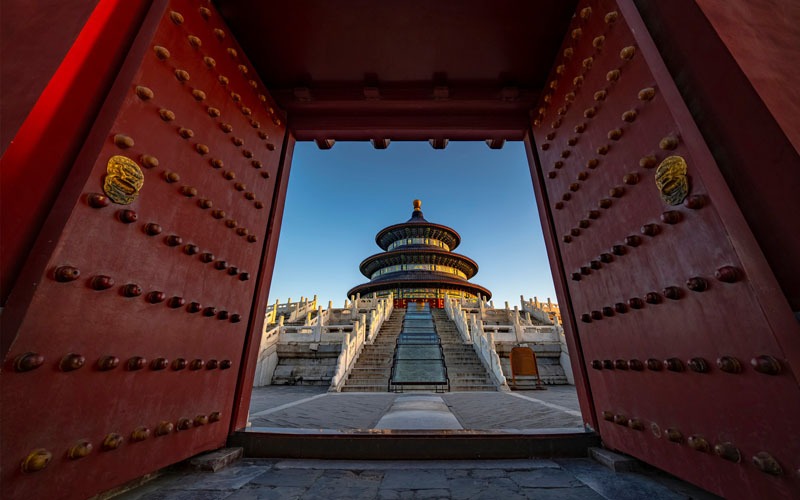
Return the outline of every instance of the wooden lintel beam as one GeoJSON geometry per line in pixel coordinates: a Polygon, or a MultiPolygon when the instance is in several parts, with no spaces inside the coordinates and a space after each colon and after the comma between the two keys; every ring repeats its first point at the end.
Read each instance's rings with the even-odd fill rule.
{"type": "Polygon", "coordinates": [[[300,141],[315,140],[363,141],[378,138],[407,141],[427,141],[433,138],[446,138],[452,140],[473,140],[482,141],[489,139],[522,140],[530,122],[527,112],[516,112],[501,114],[423,114],[341,115],[333,115],[290,113],[288,123],[295,137],[300,141]]]}

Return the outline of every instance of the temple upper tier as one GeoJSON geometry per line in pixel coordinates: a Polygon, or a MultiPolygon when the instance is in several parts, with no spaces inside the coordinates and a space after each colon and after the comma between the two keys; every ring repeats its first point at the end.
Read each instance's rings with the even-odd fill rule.
{"type": "Polygon", "coordinates": [[[491,297],[491,291],[481,286],[468,282],[478,271],[478,266],[471,258],[452,252],[461,243],[460,235],[450,227],[428,222],[422,213],[420,200],[414,200],[414,208],[411,218],[407,222],[386,227],[375,236],[376,243],[384,252],[370,256],[360,264],[360,270],[370,281],[353,288],[348,292],[348,296],[376,293],[379,298],[391,295],[403,305],[409,301],[423,301],[440,308],[447,297],[461,297],[466,298],[491,297]]]}

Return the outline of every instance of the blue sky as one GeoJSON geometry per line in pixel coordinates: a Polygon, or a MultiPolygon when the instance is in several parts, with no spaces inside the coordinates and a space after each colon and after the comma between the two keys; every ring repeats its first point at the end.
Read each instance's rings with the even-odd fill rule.
{"type": "Polygon", "coordinates": [[[386,150],[375,150],[369,142],[337,142],[331,150],[320,151],[313,142],[300,142],[296,147],[291,171],[274,275],[270,292],[270,303],[317,294],[324,308],[331,299],[336,307],[341,307],[350,288],[368,280],[358,270],[360,261],[382,250],[374,242],[375,234],[384,227],[406,221],[412,215],[412,199],[421,198],[423,214],[428,221],[450,226],[460,233],[463,242],[455,251],[476,260],[480,271],[471,281],[490,289],[497,307],[508,301],[512,306],[519,303],[519,296],[556,299],[523,143],[508,141],[502,150],[490,150],[483,142],[451,142],[445,150],[435,150],[426,142],[392,142],[386,150]]]}

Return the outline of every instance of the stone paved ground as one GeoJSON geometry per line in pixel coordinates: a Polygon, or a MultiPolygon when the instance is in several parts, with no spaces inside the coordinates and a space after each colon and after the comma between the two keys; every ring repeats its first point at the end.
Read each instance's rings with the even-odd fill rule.
{"type": "Polygon", "coordinates": [[[251,414],[276,407],[310,397],[316,395],[327,393],[327,386],[301,386],[274,385],[263,387],[254,387],[251,394],[251,414]]]}
{"type": "Polygon", "coordinates": [[[453,413],[465,429],[479,430],[498,429],[534,429],[557,428],[578,428],[582,431],[583,421],[579,412],[573,410],[569,412],[531,400],[539,395],[543,391],[538,391],[529,398],[516,397],[511,394],[498,392],[488,393],[475,393],[465,392],[444,394],[443,398],[453,413]]]}
{"type": "Polygon", "coordinates": [[[625,472],[616,473],[588,459],[463,461],[347,461],[246,459],[216,473],[175,469],[140,487],[114,498],[122,500],[274,500],[397,499],[507,500],[528,499],[551,500],[708,500],[716,498],[674,478],[652,471],[643,473],[625,472]]]}
{"type": "MultiPolygon", "coordinates": [[[[269,386],[254,388],[251,401],[250,420],[252,427],[322,429],[370,429],[379,421],[399,395],[391,393],[328,393],[325,387],[311,386],[269,386]]],[[[456,392],[439,394],[464,428],[473,430],[508,429],[581,428],[582,424],[574,386],[548,386],[548,390],[538,391],[491,392],[456,392]]]]}
{"type": "Polygon", "coordinates": [[[256,416],[258,412],[251,414],[250,421],[253,427],[268,427],[322,429],[368,429],[373,428],[383,415],[391,406],[396,395],[388,393],[331,393],[317,398],[308,400],[285,409],[261,416],[256,416]]]}

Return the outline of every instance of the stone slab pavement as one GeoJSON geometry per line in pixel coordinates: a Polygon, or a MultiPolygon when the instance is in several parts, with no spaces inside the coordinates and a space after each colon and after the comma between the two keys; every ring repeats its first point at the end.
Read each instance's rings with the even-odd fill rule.
{"type": "MultiPolygon", "coordinates": [[[[402,394],[386,393],[329,393],[325,387],[313,386],[268,386],[254,388],[251,399],[250,422],[252,427],[317,429],[373,429],[392,407],[397,398],[413,395],[425,396],[425,392],[410,392],[402,394]]],[[[583,425],[574,386],[548,386],[547,390],[540,391],[488,392],[454,392],[438,394],[462,428],[470,430],[528,429],[557,429],[574,428],[581,432],[583,425]]]]}
{"type": "Polygon", "coordinates": [[[558,500],[709,500],[718,498],[655,470],[644,472],[614,472],[589,459],[438,461],[364,461],[245,459],[217,473],[193,471],[177,467],[154,480],[114,498],[121,500],[289,500],[383,499],[512,500],[521,499],[558,500]]]}
{"type": "Polygon", "coordinates": [[[410,429],[414,430],[423,429],[432,430],[463,429],[463,427],[445,404],[441,396],[429,395],[404,395],[397,397],[388,412],[384,414],[374,427],[376,429],[410,429]]]}

